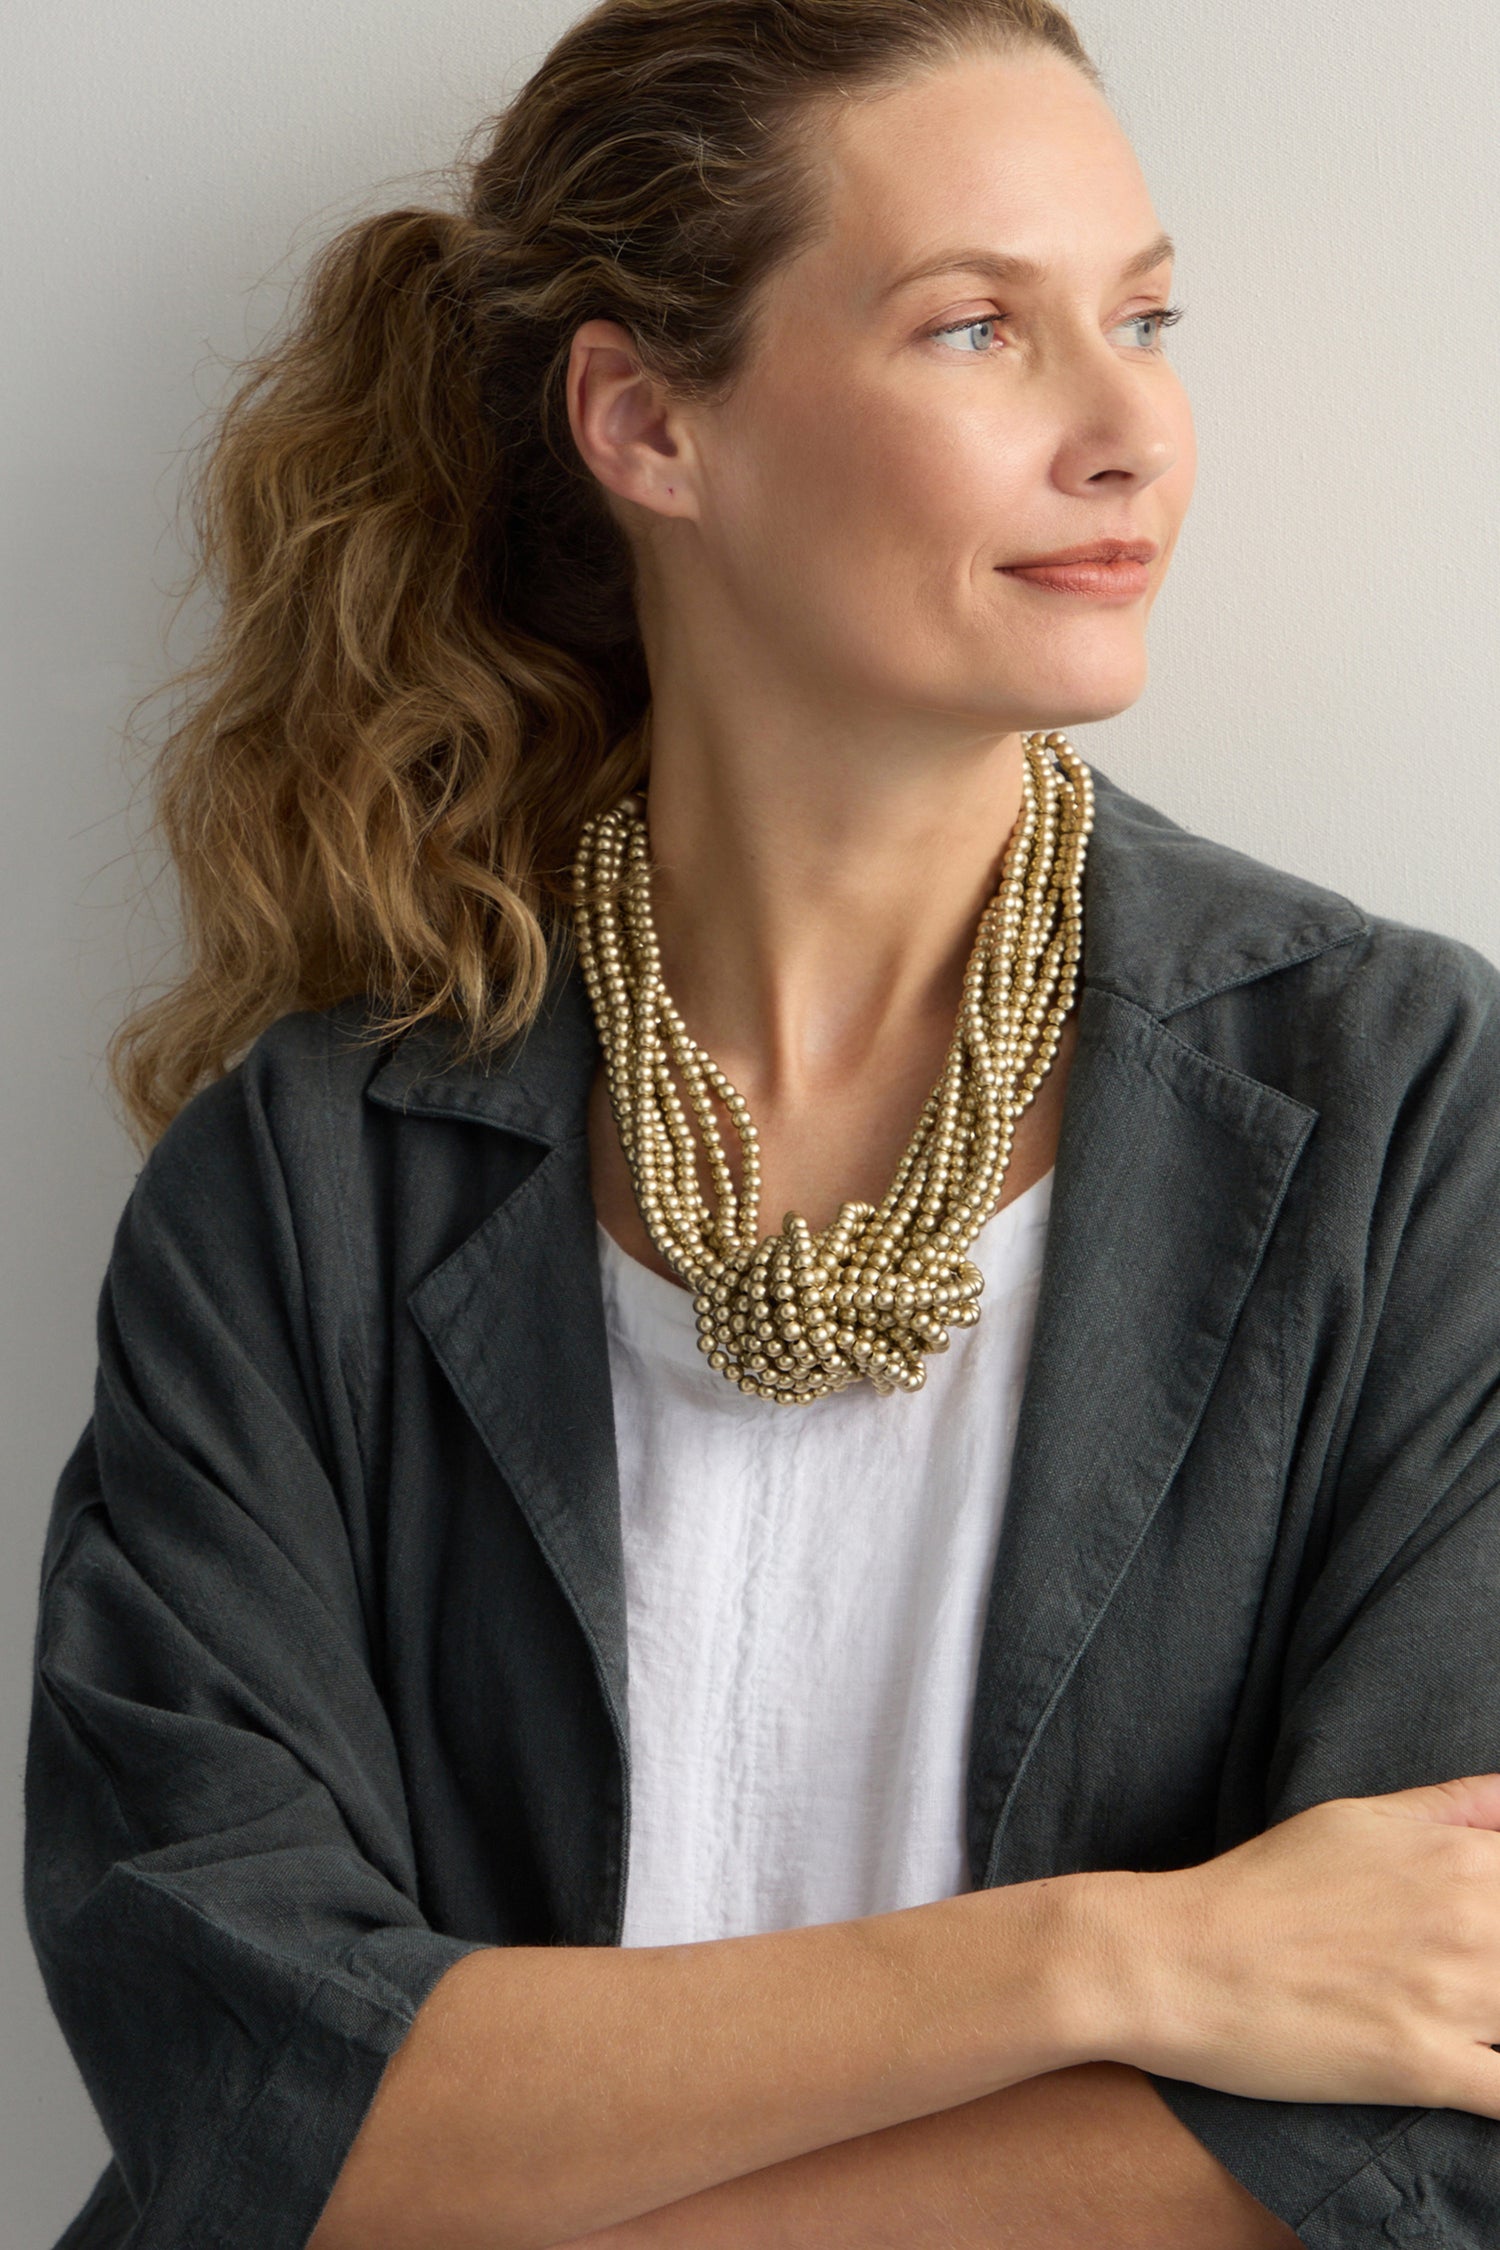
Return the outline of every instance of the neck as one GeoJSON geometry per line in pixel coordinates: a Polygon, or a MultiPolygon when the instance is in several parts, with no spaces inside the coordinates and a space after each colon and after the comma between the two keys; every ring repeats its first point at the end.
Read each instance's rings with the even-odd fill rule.
{"type": "Polygon", "coordinates": [[[653,864],[652,909],[666,985],[692,1033],[755,1107],[794,1107],[823,1097],[880,1052],[899,1054],[914,1045],[947,1049],[981,912],[998,885],[1005,848],[1022,805],[1023,749],[1020,734],[915,743],[862,724],[830,738],[820,727],[816,759],[806,756],[807,728],[791,725],[701,727],[658,701],[652,715],[648,818],[653,864]]]}

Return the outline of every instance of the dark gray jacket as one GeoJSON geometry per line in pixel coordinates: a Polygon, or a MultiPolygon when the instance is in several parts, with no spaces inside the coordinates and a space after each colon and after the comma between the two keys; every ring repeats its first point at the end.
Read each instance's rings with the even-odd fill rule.
{"type": "MultiPolygon", "coordinates": [[[[63,2243],[76,2250],[300,2250],[393,2053],[436,1978],[479,1945],[618,1943],[628,1835],[627,1658],[612,1410],[585,1128],[596,1037],[577,971],[556,976],[545,1015],[489,1073],[445,1058],[442,1027],[362,1050],[363,1003],[288,1015],[181,1112],[138,1173],[99,1296],[96,1408],[60,1476],[45,1543],[26,1783],[25,1906],[49,1996],[116,2154],[63,2243]]],[[[1188,832],[1096,773],[1080,1011],[1032,1349],[979,1666],[967,1800],[974,1883],[1194,1863],[1313,1803],[1500,1767],[1500,973],[1480,955],[1188,832]]],[[[1265,2102],[1158,2078],[1169,2106],[1258,2197],[1319,2250],[1394,2240],[1484,2250],[1500,2242],[1500,2124],[1460,2111],[1265,2102]]]]}

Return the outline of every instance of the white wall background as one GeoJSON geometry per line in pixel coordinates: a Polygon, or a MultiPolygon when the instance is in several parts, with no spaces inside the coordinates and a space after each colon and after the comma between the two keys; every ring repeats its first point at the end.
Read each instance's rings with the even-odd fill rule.
{"type": "MultiPolygon", "coordinates": [[[[119,734],[130,700],[162,677],[166,593],[183,568],[173,520],[182,460],[237,356],[264,333],[314,242],[359,210],[408,199],[530,70],[574,10],[553,0],[111,0],[10,0],[0,51],[8,336],[0,372],[0,603],[6,786],[0,857],[10,1075],[3,1115],[5,1465],[0,1520],[0,2250],[45,2250],[80,2204],[108,2152],[41,1991],[19,1905],[21,1778],[40,1539],[54,1481],[90,1410],[95,1295],[137,1158],[106,1103],[102,1050],[137,978],[156,976],[172,948],[171,894],[137,853],[145,808],[131,812],[119,734]]],[[[1153,681],[1132,712],[1078,735],[1083,754],[1187,824],[1346,891],[1370,907],[1463,937],[1500,961],[1500,760],[1496,759],[1500,481],[1497,457],[1500,15],[1493,1],[1303,0],[1079,0],[1074,13],[1140,153],[1163,221],[1181,243],[1176,292],[1191,309],[1171,345],[1194,399],[1201,451],[1196,499],[1152,623],[1153,681]]]]}

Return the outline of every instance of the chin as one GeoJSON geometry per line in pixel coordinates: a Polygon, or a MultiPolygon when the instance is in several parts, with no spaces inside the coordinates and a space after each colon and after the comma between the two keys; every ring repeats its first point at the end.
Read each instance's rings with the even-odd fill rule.
{"type": "Polygon", "coordinates": [[[1040,684],[1024,698],[1030,707],[1047,711],[1048,717],[1035,721],[1035,726],[1055,730],[1107,720],[1131,708],[1140,698],[1147,684],[1147,668],[1143,663],[1061,669],[1047,685],[1040,684]]]}
{"type": "Polygon", "coordinates": [[[1095,687],[1080,691],[1075,683],[1060,681],[1053,688],[1044,683],[1020,692],[1012,681],[998,695],[977,695],[972,707],[995,731],[1021,733],[1062,731],[1111,719],[1129,709],[1139,698],[1142,689],[1136,684],[1118,691],[1102,692],[1095,687]]]}

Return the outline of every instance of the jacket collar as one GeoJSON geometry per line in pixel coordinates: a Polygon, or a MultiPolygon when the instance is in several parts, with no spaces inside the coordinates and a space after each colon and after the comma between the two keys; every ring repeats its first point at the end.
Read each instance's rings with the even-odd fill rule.
{"type": "MultiPolygon", "coordinates": [[[[1097,809],[1084,867],[1081,984],[1113,994],[1163,1021],[1219,991],[1294,964],[1366,929],[1368,919],[1348,898],[1187,830],[1092,767],[1097,809]]],[[[369,1084],[375,1099],[421,1114],[473,1117],[550,1146],[586,1130],[587,1094],[598,1054],[596,1034],[582,976],[571,963],[554,976],[536,1020],[498,1059],[454,1061],[448,1052],[452,1033],[443,1025],[423,1025],[407,1036],[369,1084]]]]}
{"type": "MultiPolygon", "coordinates": [[[[1026,1788],[1035,1747],[1065,1706],[1068,1681],[1192,1443],[1302,1149],[1318,1118],[1311,1106],[1211,1056],[1169,1027],[1194,1002],[1316,955],[1369,927],[1348,899],[1189,832],[1095,771],[1096,823],[1086,860],[1078,1035],[1064,1104],[1048,1232],[998,1552],[987,1596],[967,1776],[967,1842],[974,1884],[994,1885],[1087,1864],[1088,1843],[1051,1792],[1026,1788]]],[[[544,1154],[480,1225],[411,1290],[406,1302],[527,1520],[591,1650],[621,1786],[600,1847],[599,1810],[565,1775],[597,1770],[598,1734],[578,1738],[576,1766],[559,1764],[558,1848],[573,1871],[566,1942],[618,1942],[624,1908],[629,1768],[624,1570],[610,1375],[587,1147],[587,1101],[599,1047],[577,967],[557,977],[528,1033],[491,1066],[446,1062],[441,1029],[410,1034],[367,1084],[374,1101],[409,1114],[475,1118],[541,1145],[544,1154]]],[[[558,1718],[580,1730],[601,1724],[598,1710],[558,1718]]]]}

